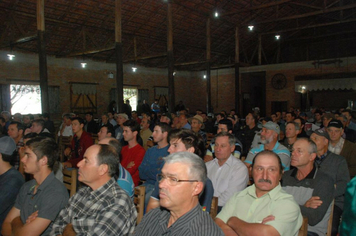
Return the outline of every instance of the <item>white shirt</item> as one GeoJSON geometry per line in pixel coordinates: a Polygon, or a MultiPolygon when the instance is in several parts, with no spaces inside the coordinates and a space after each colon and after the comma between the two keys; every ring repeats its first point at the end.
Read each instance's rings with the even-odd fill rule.
{"type": "MultiPolygon", "coordinates": [[[[68,125],[70,126],[66,126],[62,134],[62,136],[67,136],[65,137],[73,136],[72,125],[68,125]]],[[[60,131],[62,127],[61,125],[59,132],[58,130],[58,136],[60,136],[60,131]]]]}
{"type": "Polygon", "coordinates": [[[231,154],[227,161],[221,166],[219,166],[217,157],[213,160],[206,163],[208,177],[212,182],[214,189],[214,196],[218,198],[218,206],[224,206],[226,202],[231,198],[234,193],[241,191],[246,188],[249,179],[248,170],[245,164],[241,160],[237,159],[231,154]]]}

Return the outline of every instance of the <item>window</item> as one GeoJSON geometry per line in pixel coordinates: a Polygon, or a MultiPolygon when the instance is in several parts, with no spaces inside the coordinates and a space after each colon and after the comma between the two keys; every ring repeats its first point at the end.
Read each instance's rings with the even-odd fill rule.
{"type": "Polygon", "coordinates": [[[132,110],[136,110],[138,99],[138,91],[136,87],[124,87],[123,95],[124,97],[124,101],[129,100],[132,108],[132,110]]]}
{"type": "Polygon", "coordinates": [[[38,114],[42,113],[41,100],[41,93],[40,86],[38,85],[25,85],[11,84],[10,87],[11,110],[12,115],[13,114],[17,113],[26,114],[38,114]]]}

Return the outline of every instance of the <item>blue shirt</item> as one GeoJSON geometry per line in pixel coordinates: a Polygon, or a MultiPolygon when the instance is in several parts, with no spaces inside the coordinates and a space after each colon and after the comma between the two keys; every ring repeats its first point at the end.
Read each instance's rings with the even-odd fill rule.
{"type": "MultiPolygon", "coordinates": [[[[290,154],[289,150],[284,146],[278,142],[277,141],[273,149],[271,150],[275,153],[280,157],[282,164],[283,168],[284,166],[284,171],[288,171],[290,168],[290,160],[291,162],[290,154]]],[[[251,149],[247,156],[246,160],[243,162],[250,164],[252,164],[252,162],[257,153],[258,153],[264,150],[264,145],[262,144],[255,148],[251,149]]]]}
{"type": "Polygon", "coordinates": [[[163,148],[158,149],[157,145],[148,149],[146,152],[142,162],[140,166],[139,167],[139,173],[140,179],[145,180],[145,184],[148,184],[155,185],[156,179],[156,175],[160,173],[164,163],[163,157],[165,157],[169,155],[168,151],[169,147],[169,145],[163,148]]]}
{"type": "Polygon", "coordinates": [[[131,175],[125,168],[121,166],[121,163],[119,166],[119,176],[117,182],[120,187],[132,198],[134,195],[134,183],[131,175]]]}

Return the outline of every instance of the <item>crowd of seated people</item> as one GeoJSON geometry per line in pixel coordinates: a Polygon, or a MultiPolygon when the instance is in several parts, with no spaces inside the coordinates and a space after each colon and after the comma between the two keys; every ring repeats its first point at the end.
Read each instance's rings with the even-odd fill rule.
{"type": "MultiPolygon", "coordinates": [[[[165,234],[190,235],[297,235],[302,223],[302,216],[308,218],[308,235],[326,235],[329,217],[333,211],[332,236],[337,234],[344,210],[344,205],[350,205],[345,199],[346,186],[356,174],[356,123],[353,112],[347,108],[334,111],[315,109],[305,112],[292,108],[287,111],[277,111],[269,117],[262,117],[257,107],[242,118],[233,108],[229,113],[222,111],[214,115],[198,110],[192,115],[181,100],[174,112],[161,112],[158,105],[152,110],[144,103],[134,112],[127,108],[122,114],[113,109],[101,115],[97,121],[91,112],[81,115],[70,113],[63,114],[61,123],[56,130],[49,114],[35,115],[12,114],[3,110],[0,119],[1,130],[0,143],[0,189],[6,189],[8,193],[0,198],[0,230],[2,235],[73,235],[77,234],[106,235],[160,235],[165,234]],[[74,168],[78,170],[79,187],[76,194],[69,199],[67,190],[62,181],[62,168],[74,168]],[[134,187],[145,185],[145,214],[140,224],[136,226],[137,213],[133,201],[134,187]],[[209,215],[213,197],[218,198],[217,217],[213,220],[209,215]],[[63,137],[69,137],[70,143],[62,144],[59,140],[63,137]]],[[[348,217],[353,214],[347,211],[348,217]]]]}

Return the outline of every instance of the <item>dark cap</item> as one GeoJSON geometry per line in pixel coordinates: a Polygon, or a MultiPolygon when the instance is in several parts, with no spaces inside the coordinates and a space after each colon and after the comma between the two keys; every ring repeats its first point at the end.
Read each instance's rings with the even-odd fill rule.
{"type": "Polygon", "coordinates": [[[329,123],[327,127],[330,128],[328,127],[343,128],[343,125],[340,120],[334,119],[332,119],[329,123]]]}
{"type": "Polygon", "coordinates": [[[329,136],[327,131],[323,129],[318,129],[314,131],[313,130],[312,135],[314,133],[320,136],[324,137],[329,140],[329,136]]]}

